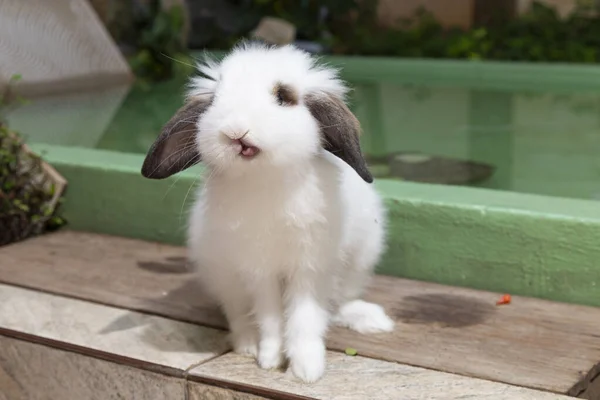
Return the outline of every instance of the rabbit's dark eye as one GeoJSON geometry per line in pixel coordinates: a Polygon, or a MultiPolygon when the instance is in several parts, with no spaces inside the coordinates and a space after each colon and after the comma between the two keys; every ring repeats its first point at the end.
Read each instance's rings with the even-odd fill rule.
{"type": "Polygon", "coordinates": [[[279,83],[274,88],[274,94],[276,98],[277,102],[280,106],[293,106],[298,104],[298,98],[296,93],[290,86],[279,83]]]}

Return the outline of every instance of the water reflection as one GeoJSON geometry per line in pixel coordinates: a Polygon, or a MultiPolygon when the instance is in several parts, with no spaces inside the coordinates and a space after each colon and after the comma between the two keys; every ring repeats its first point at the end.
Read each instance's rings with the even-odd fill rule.
{"type": "Polygon", "coordinates": [[[106,132],[130,90],[129,85],[79,93],[71,93],[59,96],[36,97],[28,99],[28,104],[16,109],[8,117],[10,126],[25,136],[28,141],[68,146],[89,147],[96,147],[101,138],[106,132]]]}
{"type": "Polygon", "coordinates": [[[433,157],[434,162],[422,163],[423,169],[419,171],[420,176],[426,175],[428,180],[442,183],[472,185],[488,188],[565,197],[600,199],[600,94],[580,92],[567,93],[488,91],[476,90],[464,87],[415,87],[408,85],[357,85],[353,107],[367,132],[363,141],[365,150],[376,163],[375,172],[382,176],[392,176],[389,155],[401,152],[423,153],[433,157]]]}
{"type": "Polygon", "coordinates": [[[149,87],[142,85],[137,85],[133,87],[124,104],[119,110],[96,147],[106,149],[132,153],[145,153],[157,137],[162,127],[174,114],[178,108],[182,105],[186,79],[178,78],[168,81],[161,82],[149,87]]]}
{"type": "MultiPolygon", "coordinates": [[[[586,199],[600,198],[600,94],[586,92],[550,93],[541,88],[538,92],[488,91],[466,87],[418,86],[402,83],[356,83],[350,105],[364,127],[363,146],[376,176],[448,184],[471,185],[496,189],[586,199]]],[[[137,86],[130,89],[115,90],[73,97],[35,100],[33,104],[14,114],[10,119],[15,128],[29,135],[33,141],[108,149],[126,152],[145,153],[163,125],[181,104],[185,79],[179,78],[147,88],[137,86]]]]}

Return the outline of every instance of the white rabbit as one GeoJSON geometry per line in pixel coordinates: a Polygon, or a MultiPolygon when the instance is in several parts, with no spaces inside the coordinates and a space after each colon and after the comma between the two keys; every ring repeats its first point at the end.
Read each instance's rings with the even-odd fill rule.
{"type": "Polygon", "coordinates": [[[186,104],[166,125],[147,155],[142,171],[143,176],[155,179],[165,178],[201,161],[206,167],[207,173],[189,222],[189,255],[208,291],[220,302],[229,324],[234,351],[255,356],[260,366],[267,369],[280,367],[287,355],[293,375],[306,382],[314,382],[324,374],[326,359],[325,336],[330,322],[364,333],[392,331],[395,324],[379,305],[359,300],[385,245],[385,212],[380,198],[371,184],[372,180],[359,146],[360,124],[344,103],[347,88],[333,69],[318,65],[310,55],[292,46],[274,47],[246,43],[238,46],[219,63],[209,60],[198,68],[204,77],[193,78],[186,104]]]}

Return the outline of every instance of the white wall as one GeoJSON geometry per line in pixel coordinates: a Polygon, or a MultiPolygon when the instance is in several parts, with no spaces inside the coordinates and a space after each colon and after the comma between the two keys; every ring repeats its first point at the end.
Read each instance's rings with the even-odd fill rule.
{"type": "Polygon", "coordinates": [[[72,89],[90,84],[98,86],[99,80],[126,82],[132,78],[129,67],[87,0],[0,0],[0,86],[14,74],[23,75],[22,86],[36,86],[36,92],[44,92],[43,88],[45,84],[55,92],[61,90],[61,82],[72,82],[63,86],[72,89]]]}

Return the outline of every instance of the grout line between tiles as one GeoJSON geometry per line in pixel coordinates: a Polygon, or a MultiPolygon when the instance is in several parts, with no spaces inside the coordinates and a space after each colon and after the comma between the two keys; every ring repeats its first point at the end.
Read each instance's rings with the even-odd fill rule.
{"type": "Polygon", "coordinates": [[[188,390],[188,382],[194,382],[224,389],[241,392],[274,400],[314,400],[316,399],[286,392],[282,392],[239,382],[235,382],[217,379],[196,375],[189,375],[188,373],[198,366],[231,353],[231,351],[227,351],[206,361],[191,365],[187,370],[183,370],[133,358],[117,354],[47,338],[2,327],[0,327],[0,336],[49,347],[60,351],[64,351],[78,354],[84,357],[89,357],[109,362],[176,378],[181,379],[186,395],[188,390]]]}
{"type": "Polygon", "coordinates": [[[260,387],[251,385],[241,382],[227,380],[217,379],[202,375],[189,374],[200,366],[224,357],[234,352],[230,350],[203,361],[190,365],[187,369],[183,371],[183,376],[185,383],[184,400],[189,400],[189,383],[193,382],[205,384],[211,386],[247,393],[275,400],[317,400],[317,399],[288,392],[284,392],[267,387],[260,387]]]}
{"type": "Polygon", "coordinates": [[[190,375],[190,381],[205,384],[210,386],[242,392],[274,400],[318,400],[317,398],[305,396],[288,392],[284,392],[267,387],[261,387],[239,382],[212,378],[200,375],[190,375]]]}
{"type": "Polygon", "coordinates": [[[184,400],[189,400],[189,374],[193,369],[197,368],[202,365],[222,357],[232,352],[228,350],[223,353],[214,356],[199,362],[192,364],[186,368],[183,372],[184,386],[184,400]]]}
{"type": "Polygon", "coordinates": [[[141,360],[130,357],[78,345],[67,342],[51,339],[36,335],[2,327],[0,327],[0,336],[4,336],[10,338],[49,347],[55,349],[69,352],[110,362],[162,374],[168,376],[179,378],[183,377],[182,370],[176,368],[141,360]]]}

